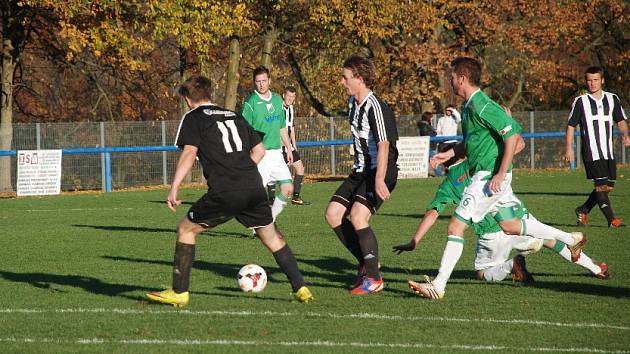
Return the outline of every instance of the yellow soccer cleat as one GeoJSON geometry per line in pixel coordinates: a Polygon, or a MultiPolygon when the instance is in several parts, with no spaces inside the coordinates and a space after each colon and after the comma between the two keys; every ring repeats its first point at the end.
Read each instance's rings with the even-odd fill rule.
{"type": "Polygon", "coordinates": [[[173,289],[169,289],[158,292],[152,292],[145,294],[150,300],[161,303],[173,305],[175,307],[182,307],[186,306],[189,302],[189,292],[177,293],[173,289]]]}
{"type": "Polygon", "coordinates": [[[312,294],[309,289],[305,286],[303,286],[295,293],[294,294],[294,298],[299,302],[304,303],[308,303],[314,301],[314,298],[312,294]]]}

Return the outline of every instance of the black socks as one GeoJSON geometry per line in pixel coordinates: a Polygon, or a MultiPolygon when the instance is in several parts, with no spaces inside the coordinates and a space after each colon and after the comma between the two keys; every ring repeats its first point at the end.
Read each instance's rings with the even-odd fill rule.
{"type": "Polygon", "coordinates": [[[195,255],[195,245],[181,243],[177,241],[176,245],[174,262],[172,288],[177,293],[187,292],[189,288],[190,273],[195,255]]]}

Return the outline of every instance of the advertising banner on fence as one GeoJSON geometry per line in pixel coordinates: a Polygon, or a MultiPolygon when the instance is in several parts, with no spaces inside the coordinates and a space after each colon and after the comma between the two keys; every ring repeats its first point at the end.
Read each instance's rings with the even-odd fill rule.
{"type": "Polygon", "coordinates": [[[24,196],[47,195],[60,194],[61,170],[62,154],[62,150],[17,150],[17,196],[24,196]]]}
{"type": "Polygon", "coordinates": [[[399,153],[398,161],[399,169],[399,173],[398,178],[424,178],[428,177],[429,143],[429,136],[424,136],[420,137],[400,137],[397,146],[399,153]]]}

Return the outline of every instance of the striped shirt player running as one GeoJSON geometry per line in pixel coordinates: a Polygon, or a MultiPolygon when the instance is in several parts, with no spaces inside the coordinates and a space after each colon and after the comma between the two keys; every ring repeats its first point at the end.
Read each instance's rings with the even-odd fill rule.
{"type": "Polygon", "coordinates": [[[369,224],[371,217],[389,196],[396,184],[398,172],[397,162],[398,152],[396,146],[398,136],[395,119],[391,108],[377,97],[371,90],[375,81],[375,69],[371,61],[359,55],[353,55],[344,61],[342,71],[342,83],[351,97],[349,101],[349,121],[351,128],[355,153],[354,167],[351,173],[333,195],[326,211],[326,220],[342,243],[358,261],[358,276],[350,293],[359,295],[382,291],[383,281],[379,269],[378,244],[374,233],[369,224]]]}
{"type": "Polygon", "coordinates": [[[520,204],[512,190],[512,161],[517,149],[522,149],[524,143],[520,133],[521,129],[520,125],[480,89],[481,73],[481,63],[473,58],[459,57],[452,61],[451,83],[454,92],[465,100],[462,106],[462,130],[464,138],[463,144],[456,145],[457,149],[437,154],[430,160],[433,168],[456,155],[455,150],[464,150],[470,166],[471,184],[465,188],[462,199],[456,209],[447,227],[448,239],[441,262],[439,272],[434,281],[420,284],[419,291],[422,296],[429,299],[439,299],[443,297],[446,284],[462,253],[464,241],[464,231],[473,223],[481,221],[488,214],[493,215],[506,235],[525,235],[543,239],[552,239],[561,241],[570,247],[573,262],[579,259],[586,237],[581,233],[569,233],[552,227],[534,219],[522,219],[513,214],[513,208],[520,204]]]}
{"type": "Polygon", "coordinates": [[[620,219],[616,218],[613,212],[609,197],[609,193],[613,190],[616,178],[616,164],[613,148],[613,127],[615,122],[622,135],[624,146],[630,146],[630,140],[628,133],[627,118],[621,105],[619,97],[615,94],[603,91],[602,87],[604,82],[603,68],[594,66],[587,69],[585,73],[586,84],[589,92],[575,98],[569,115],[566,138],[566,146],[565,159],[571,163],[575,160],[572,147],[575,128],[579,125],[581,138],[582,156],[587,178],[594,180],[594,188],[586,201],[575,209],[578,226],[583,226],[587,224],[587,215],[595,205],[598,205],[607,220],[609,227],[619,227],[624,226],[620,219]]]}

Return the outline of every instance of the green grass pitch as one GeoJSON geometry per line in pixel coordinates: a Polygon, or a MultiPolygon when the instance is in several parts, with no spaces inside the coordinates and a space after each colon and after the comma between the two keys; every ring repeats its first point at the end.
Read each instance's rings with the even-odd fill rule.
{"type": "MultiPolygon", "coordinates": [[[[305,184],[302,196],[314,204],[307,206],[287,206],[278,221],[317,300],[311,304],[292,303],[289,284],[266,249],[234,220],[199,236],[191,283],[191,304],[183,310],[145,302],[143,293],[170,286],[175,226],[188,207],[184,204],[174,216],[165,206],[166,189],[159,190],[0,199],[0,352],[110,353],[115,352],[167,353],[178,352],[348,352],[463,352],[526,352],[530,351],[619,353],[630,351],[630,228],[609,229],[597,207],[590,215],[589,225],[584,228],[589,237],[585,250],[594,260],[608,262],[612,279],[601,281],[579,266],[568,263],[548,249],[526,258],[537,283],[530,287],[517,286],[508,281],[489,285],[475,280],[473,265],[475,242],[474,235],[467,233],[464,253],[448,285],[444,300],[432,302],[419,298],[406,287],[406,279],[436,274],[445,242],[445,228],[452,208],[442,217],[414,252],[395,255],[390,247],[410,240],[440,180],[435,178],[420,180],[400,180],[391,198],[373,218],[372,225],[378,237],[385,288],[382,293],[366,296],[351,296],[347,289],[354,279],[355,267],[351,257],[327,226],[322,215],[329,198],[340,182],[305,184]],[[267,270],[270,282],[261,294],[247,294],[238,289],[235,276],[239,268],[246,263],[257,263],[267,270]]],[[[568,231],[576,231],[573,209],[584,200],[592,185],[584,179],[584,172],[516,171],[513,188],[539,220],[568,231]]],[[[617,186],[611,197],[616,214],[623,220],[630,223],[630,168],[619,168],[617,186]]],[[[187,204],[194,201],[205,192],[203,188],[189,188],[179,194],[187,204]]]]}

